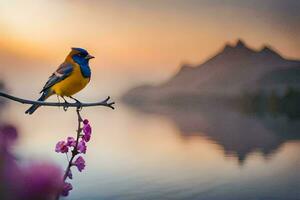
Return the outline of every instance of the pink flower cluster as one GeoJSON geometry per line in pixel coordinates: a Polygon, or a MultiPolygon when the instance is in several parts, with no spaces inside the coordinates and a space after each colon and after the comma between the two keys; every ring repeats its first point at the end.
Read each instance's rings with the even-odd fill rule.
{"type": "Polygon", "coordinates": [[[20,163],[21,160],[17,159],[12,150],[13,145],[18,138],[18,131],[14,126],[10,125],[6,125],[0,124],[0,193],[0,199],[18,200],[21,199],[25,200],[34,199],[53,199],[63,188],[63,184],[62,180],[63,176],[62,170],[57,166],[52,163],[46,162],[29,161],[28,164],[20,163]]]}
{"type": "MultiPolygon", "coordinates": [[[[83,121],[83,126],[81,130],[81,133],[78,133],[78,136],[76,140],[72,137],[68,137],[66,141],[60,141],[56,144],[55,151],[58,153],[64,153],[68,154],[68,152],[72,152],[71,156],[72,156],[69,162],[70,166],[76,166],[79,172],[80,171],[81,172],[85,167],[85,161],[83,157],[79,155],[73,163],[73,159],[79,154],[85,154],[87,150],[87,148],[86,143],[90,141],[92,130],[91,125],[90,125],[88,120],[86,119],[84,120],[83,121]]],[[[69,191],[73,189],[73,188],[71,184],[72,183],[64,182],[63,190],[61,194],[63,196],[68,196],[69,192],[69,191]]],[[[72,179],[73,177],[72,172],[70,168],[67,168],[66,174],[66,178],[72,179]]]]}

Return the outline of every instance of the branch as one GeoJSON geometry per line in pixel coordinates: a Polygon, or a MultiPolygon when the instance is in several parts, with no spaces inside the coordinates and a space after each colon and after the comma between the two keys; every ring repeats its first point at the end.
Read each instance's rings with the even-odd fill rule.
{"type": "Polygon", "coordinates": [[[18,97],[12,96],[8,94],[1,92],[0,93],[0,97],[3,97],[23,104],[27,104],[43,106],[62,107],[66,108],[71,107],[81,108],[84,107],[103,106],[108,107],[112,109],[114,109],[114,106],[115,102],[108,102],[110,99],[109,95],[105,100],[104,100],[100,102],[90,103],[82,103],[78,102],[74,103],[62,102],[64,103],[54,102],[35,101],[20,98],[18,97]]]}
{"type": "MultiPolygon", "coordinates": [[[[80,114],[80,110],[81,109],[77,108],[76,113],[77,113],[78,121],[78,127],[76,133],[77,134],[76,138],[76,142],[74,147],[72,151],[70,152],[72,152],[70,160],[68,160],[68,164],[63,177],[63,182],[65,182],[71,170],[71,168],[73,165],[73,161],[76,155],[80,154],[79,153],[77,149],[78,149],[79,140],[80,138],[80,134],[82,131],[81,124],[83,121],[83,120],[80,114]]],[[[61,194],[59,192],[56,196],[55,200],[59,200],[61,194]]],[[[66,154],[67,156],[67,153],[66,154]]]]}
{"type": "Polygon", "coordinates": [[[78,156],[78,150],[77,150],[79,142],[80,136],[81,131],[82,133],[81,122],[83,122],[83,120],[80,114],[80,110],[78,109],[75,111],[77,112],[78,120],[78,127],[76,133],[77,133],[75,146],[72,152],[72,154],[71,158],[68,162],[68,164],[67,168],[63,177],[63,181],[65,181],[73,164],[73,159],[74,159],[77,154],[78,156]]]}

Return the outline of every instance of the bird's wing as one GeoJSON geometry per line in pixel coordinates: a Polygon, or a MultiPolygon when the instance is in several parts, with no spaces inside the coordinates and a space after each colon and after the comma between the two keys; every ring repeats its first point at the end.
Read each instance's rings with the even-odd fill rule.
{"type": "Polygon", "coordinates": [[[73,67],[71,63],[70,63],[64,62],[66,63],[62,63],[59,67],[49,78],[42,90],[41,93],[48,89],[57,83],[63,80],[71,74],[73,70],[73,67]]]}

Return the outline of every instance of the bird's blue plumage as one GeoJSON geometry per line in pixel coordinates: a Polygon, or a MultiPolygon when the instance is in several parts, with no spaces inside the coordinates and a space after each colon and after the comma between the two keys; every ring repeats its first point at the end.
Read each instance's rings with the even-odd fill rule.
{"type": "Polygon", "coordinates": [[[75,62],[80,66],[81,72],[84,77],[87,78],[91,77],[91,72],[87,58],[86,60],[85,57],[81,56],[77,54],[75,55],[72,56],[72,57],[75,62]]]}
{"type": "Polygon", "coordinates": [[[81,48],[78,48],[74,47],[71,49],[81,53],[83,56],[87,56],[88,54],[88,53],[85,49],[81,48]]]}

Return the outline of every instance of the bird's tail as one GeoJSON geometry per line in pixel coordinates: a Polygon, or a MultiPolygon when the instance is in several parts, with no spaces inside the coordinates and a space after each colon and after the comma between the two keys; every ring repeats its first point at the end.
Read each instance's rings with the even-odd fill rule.
{"type": "MultiPolygon", "coordinates": [[[[37,101],[44,101],[53,94],[52,93],[52,92],[49,88],[48,90],[43,92],[41,96],[37,101]]],[[[32,105],[29,109],[25,111],[25,114],[29,114],[30,115],[34,113],[40,106],[38,105],[32,105]]]]}

